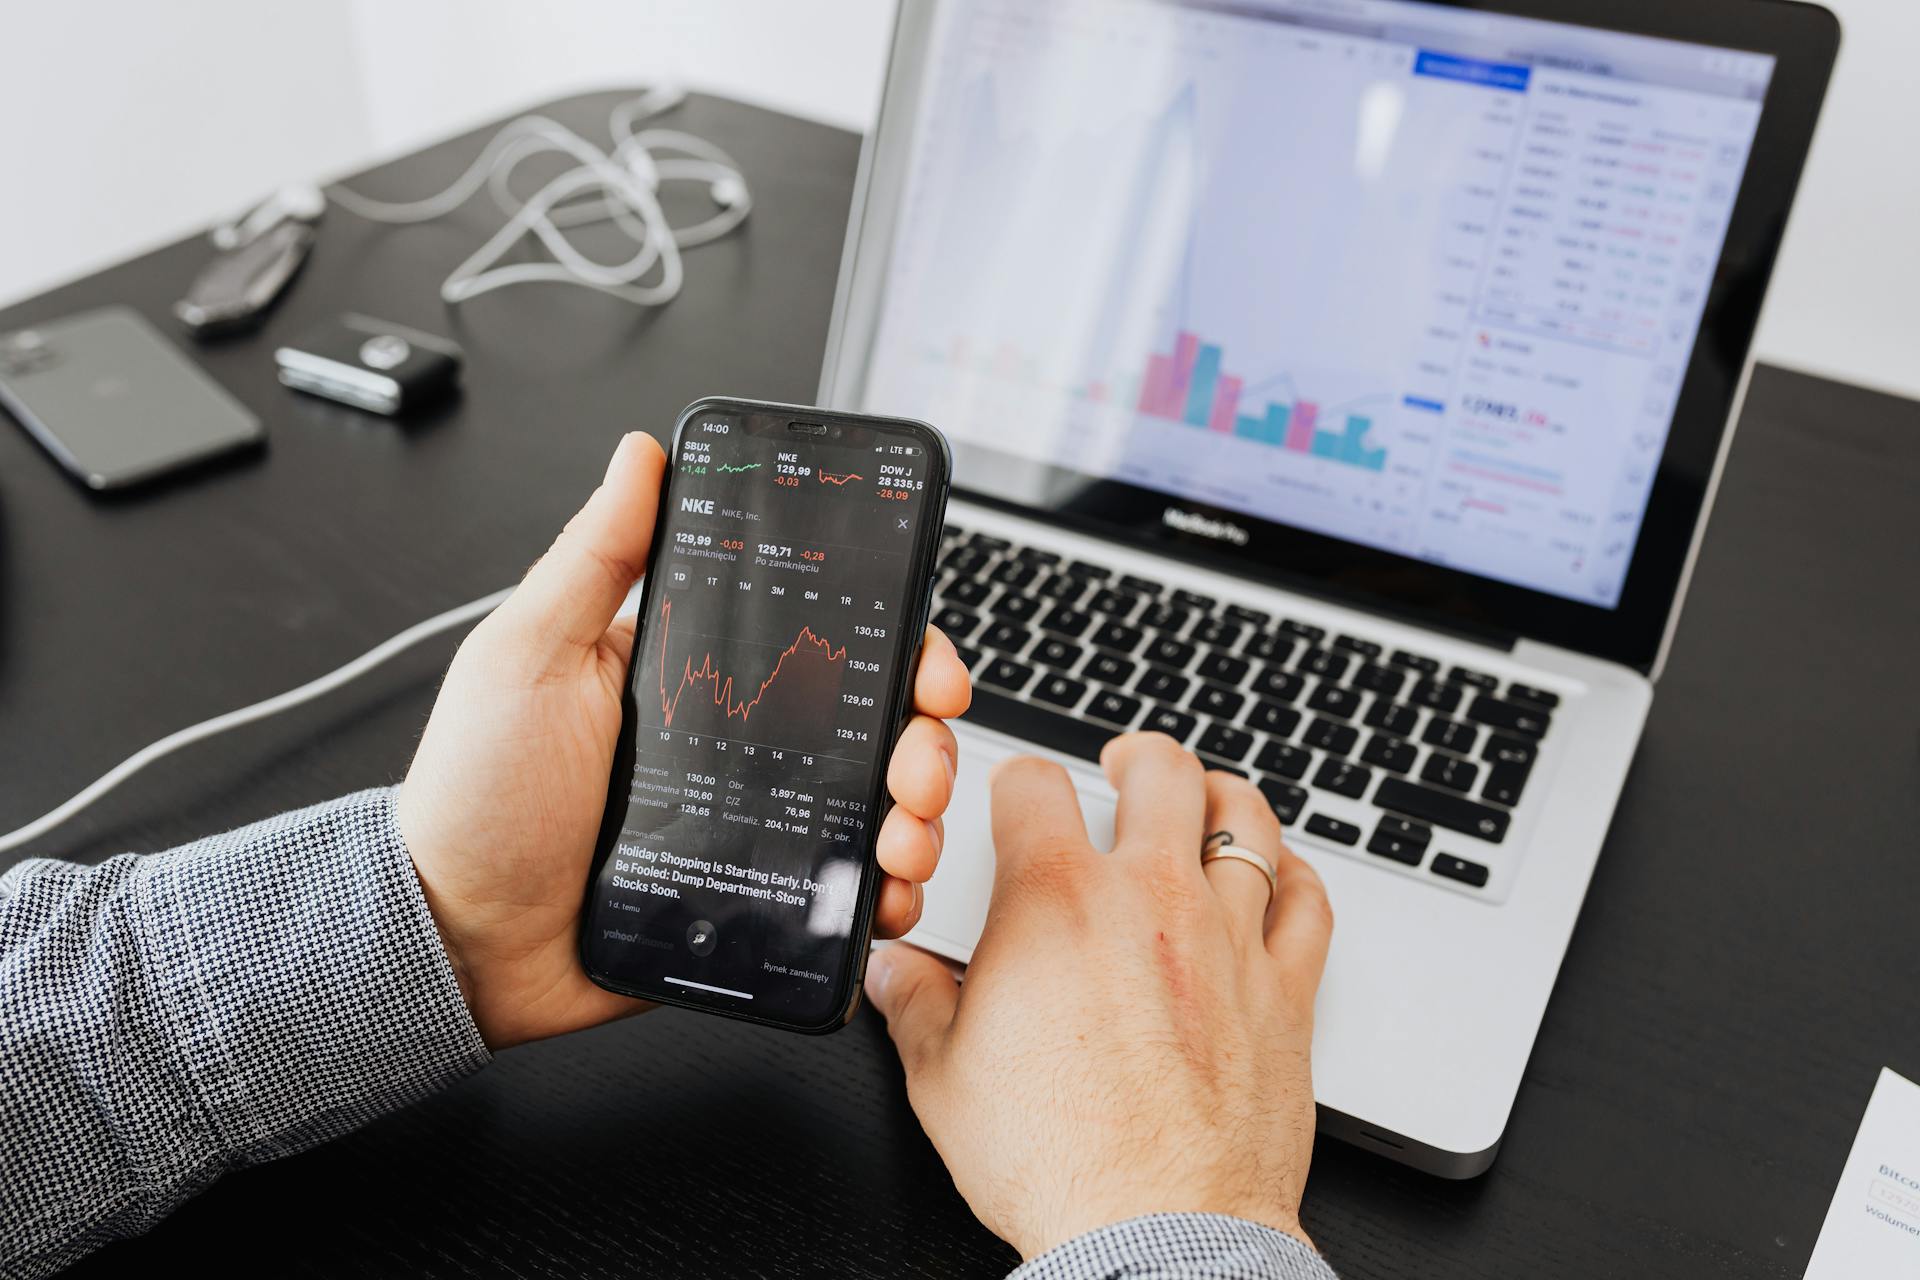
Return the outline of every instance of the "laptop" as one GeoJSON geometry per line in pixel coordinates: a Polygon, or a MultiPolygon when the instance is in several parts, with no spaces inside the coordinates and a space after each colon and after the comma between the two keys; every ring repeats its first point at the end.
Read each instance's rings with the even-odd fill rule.
{"type": "Polygon", "coordinates": [[[1073,770],[1092,829],[1110,839],[1113,798],[1094,760],[1113,734],[1154,728],[1255,781],[1328,888],[1338,920],[1318,1009],[1313,1071],[1322,1131],[1445,1177],[1471,1177],[1491,1165],[1653,697],[1738,409],[1758,310],[1838,44],[1826,10],[1777,0],[1526,0],[1470,6],[1385,0],[908,0],[899,14],[879,122],[863,156],[823,377],[824,403],[931,420],[951,438],[957,471],[934,608],[977,684],[943,859],[912,942],[965,962],[985,920],[992,870],[985,778],[998,757],[1040,751],[1073,770]]]}

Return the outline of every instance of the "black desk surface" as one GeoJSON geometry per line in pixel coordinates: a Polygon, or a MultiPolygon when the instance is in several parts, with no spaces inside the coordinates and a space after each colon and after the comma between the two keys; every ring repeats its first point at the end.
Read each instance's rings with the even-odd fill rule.
{"type": "MultiPolygon", "coordinates": [[[[1345,1276],[1800,1276],[1878,1068],[1920,1076],[1920,993],[1914,951],[1920,892],[1920,405],[1776,369],[1756,374],[1679,638],[1495,1167],[1478,1181],[1444,1183],[1325,1140],[1316,1152],[1304,1220],[1345,1276]]],[[[0,826],[36,816],[153,737],[327,671],[415,620],[513,581],[590,489],[621,430],[666,428],[681,405],[704,392],[808,400],[814,391],[858,143],[853,134],[698,96],[672,122],[732,149],[754,182],[757,209],[742,236],[690,253],[685,295],[655,315],[573,288],[516,287],[446,310],[436,284],[497,221],[488,202],[426,227],[379,229],[332,210],[305,274],[261,336],[197,353],[269,426],[267,454],[144,496],[103,503],[71,484],[21,431],[0,427],[0,826]],[[402,427],[294,396],[272,381],[272,343],[349,307],[457,337],[471,355],[465,400],[433,420],[402,427]]],[[[973,1221],[912,1118],[883,1028],[871,1013],[824,1041],[670,1012],[509,1053],[481,1075],[329,1147],[227,1179],[144,1239],[104,1250],[81,1273],[237,1262],[324,1275],[999,1275],[1013,1257],[973,1221]]],[[[402,776],[453,640],[431,644],[319,705],[193,749],[139,778],[33,851],[88,858],[171,843],[402,776]]],[[[183,242],[1,312],[0,329],[122,301],[159,323],[206,251],[183,242]]],[[[438,190],[476,154],[485,130],[396,162],[356,184],[392,199],[438,190]]],[[[615,94],[555,103],[551,113],[599,138],[615,94]]]]}

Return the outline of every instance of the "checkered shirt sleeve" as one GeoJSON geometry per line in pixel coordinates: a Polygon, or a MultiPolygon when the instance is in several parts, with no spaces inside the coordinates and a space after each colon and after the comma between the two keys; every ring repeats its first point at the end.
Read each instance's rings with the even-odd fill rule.
{"type": "Polygon", "coordinates": [[[21,862],[0,878],[0,1276],[29,1277],[52,1273],[109,1240],[139,1234],[225,1171],[289,1154],[354,1129],[483,1066],[490,1058],[463,1001],[393,817],[394,791],[376,789],[152,856],[122,855],[92,867],[39,859],[21,862]]]}
{"type": "Polygon", "coordinates": [[[1334,1271],[1318,1253],[1297,1237],[1238,1218],[1204,1213],[1164,1213],[1135,1218],[1089,1232],[1055,1248],[1015,1270],[1007,1280],[1337,1280],[1334,1271]]]}

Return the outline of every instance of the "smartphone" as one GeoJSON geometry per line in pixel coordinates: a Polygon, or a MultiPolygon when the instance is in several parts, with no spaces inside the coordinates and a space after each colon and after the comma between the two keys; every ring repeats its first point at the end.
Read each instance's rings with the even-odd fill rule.
{"type": "Polygon", "coordinates": [[[259,445],[264,436],[258,419],[136,312],[126,307],[108,307],[0,335],[0,401],[61,465],[94,491],[124,488],[233,450],[259,445]]]}
{"type": "Polygon", "coordinates": [[[686,408],[675,427],[669,473],[641,596],[609,796],[586,896],[581,936],[582,963],[594,982],[617,992],[804,1032],[825,1033],[844,1025],[857,1006],[880,875],[874,857],[891,752],[908,721],[951,470],[946,440],[926,423],[742,400],[704,399],[686,408]]]}

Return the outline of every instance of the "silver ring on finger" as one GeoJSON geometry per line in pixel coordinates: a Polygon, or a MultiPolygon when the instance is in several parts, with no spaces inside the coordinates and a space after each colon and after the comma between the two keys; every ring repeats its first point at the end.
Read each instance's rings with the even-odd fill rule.
{"type": "Polygon", "coordinates": [[[1208,835],[1203,842],[1200,860],[1203,866],[1213,861],[1225,858],[1234,859],[1255,867],[1263,873],[1269,885],[1269,901],[1277,892],[1277,869],[1271,860],[1258,852],[1235,845],[1232,832],[1223,830],[1208,835]]]}

